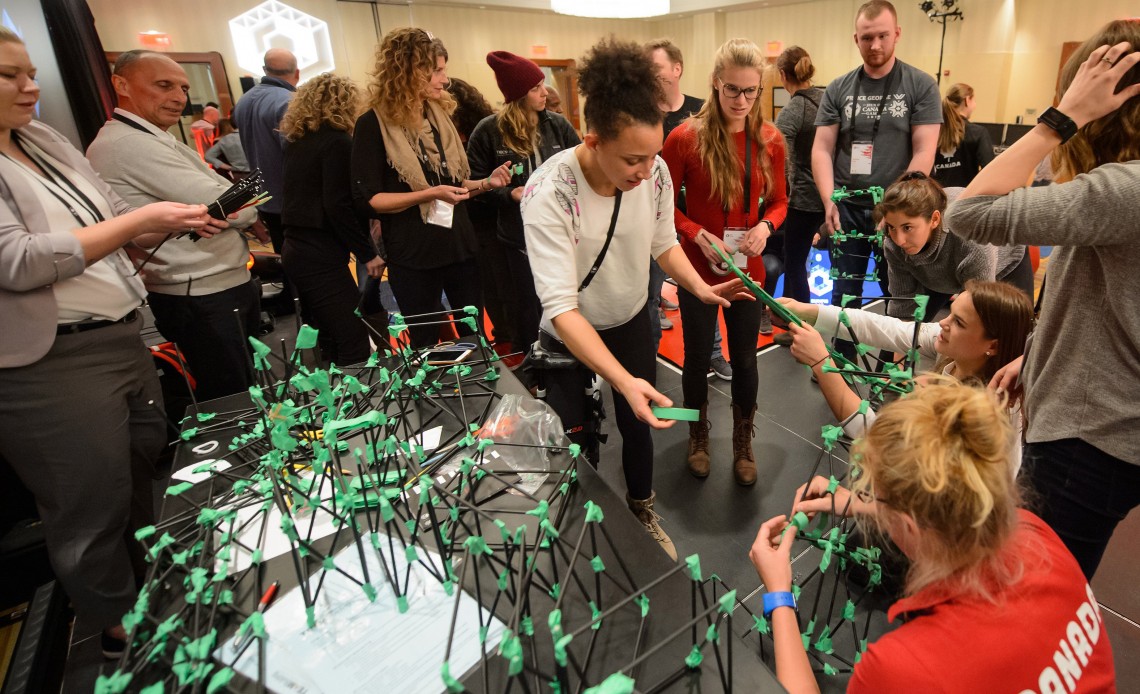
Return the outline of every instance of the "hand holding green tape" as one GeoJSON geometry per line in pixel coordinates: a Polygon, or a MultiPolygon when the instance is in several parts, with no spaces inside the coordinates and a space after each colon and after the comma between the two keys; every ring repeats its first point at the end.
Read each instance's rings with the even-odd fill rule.
{"type": "Polygon", "coordinates": [[[662,420],[688,421],[693,422],[699,421],[700,417],[700,411],[696,409],[669,407],[662,407],[652,406],[651,410],[654,416],[662,420]]]}

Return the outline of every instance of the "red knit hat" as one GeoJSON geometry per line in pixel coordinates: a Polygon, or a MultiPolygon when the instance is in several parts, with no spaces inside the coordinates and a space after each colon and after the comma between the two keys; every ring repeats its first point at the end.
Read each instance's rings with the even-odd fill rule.
{"type": "Polygon", "coordinates": [[[521,98],[539,83],[545,81],[545,76],[541,69],[532,61],[506,51],[495,51],[487,54],[486,61],[495,74],[496,81],[504,97],[505,104],[521,98]]]}

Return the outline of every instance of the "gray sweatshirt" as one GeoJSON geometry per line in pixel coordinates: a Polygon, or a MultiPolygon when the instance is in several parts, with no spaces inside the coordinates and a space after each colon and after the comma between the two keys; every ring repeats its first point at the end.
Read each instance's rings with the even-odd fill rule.
{"type": "MultiPolygon", "coordinates": [[[[148,131],[143,131],[117,120],[111,120],[104,125],[87,151],[87,157],[98,174],[129,204],[136,207],[163,200],[192,204],[209,204],[229,188],[230,183],[210,169],[198,156],[197,152],[152,125],[144,124],[148,131]]],[[[220,292],[248,282],[250,275],[246,265],[249,256],[247,240],[239,230],[253,223],[257,213],[251,206],[229,221],[231,227],[209,239],[171,238],[157,251],[145,270],[145,283],[149,291],[163,294],[200,296],[220,292]]]]}
{"type": "Polygon", "coordinates": [[[1122,461],[1140,465],[1140,222],[1140,165],[1140,161],[1104,165],[1067,183],[1015,190],[1005,196],[980,196],[956,202],[947,211],[947,225],[960,235],[979,242],[1000,245],[1025,244],[1058,246],[1050,257],[1048,282],[1041,315],[1021,375],[1026,390],[1027,440],[1032,443],[1077,438],[1122,461]]]}

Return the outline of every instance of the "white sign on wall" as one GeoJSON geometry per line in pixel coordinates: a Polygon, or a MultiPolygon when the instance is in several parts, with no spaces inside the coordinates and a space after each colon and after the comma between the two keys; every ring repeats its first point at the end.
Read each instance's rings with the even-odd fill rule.
{"type": "Polygon", "coordinates": [[[283,48],[289,50],[296,56],[302,82],[323,72],[331,71],[335,68],[328,26],[326,22],[276,0],[267,0],[228,22],[239,66],[254,74],[262,74],[264,52],[272,48],[283,48]]]}

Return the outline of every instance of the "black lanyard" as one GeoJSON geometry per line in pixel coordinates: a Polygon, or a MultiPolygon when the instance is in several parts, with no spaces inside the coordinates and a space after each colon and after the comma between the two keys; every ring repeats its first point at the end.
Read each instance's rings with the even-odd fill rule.
{"type": "Polygon", "coordinates": [[[578,291],[579,293],[589,286],[600,267],[606,255],[616,229],[616,223],[618,218],[622,196],[622,190],[616,189],[614,206],[605,242],[591,268],[579,286],[578,291]]]}
{"type": "MultiPolygon", "coordinates": [[[[748,119],[746,116],[744,125],[745,147],[745,153],[743,189],[743,202],[744,228],[751,228],[749,221],[751,206],[751,171],[752,161],[751,148],[752,142],[748,127],[748,119]]],[[[724,215],[724,221],[722,229],[728,229],[728,224],[729,206],[726,202],[723,207],[724,215]]]]}
{"type": "MultiPolygon", "coordinates": [[[[423,115],[432,133],[433,139],[440,157],[440,168],[442,172],[448,175],[450,181],[451,178],[440,134],[435,126],[428,117],[428,112],[425,106],[423,115]]],[[[436,173],[431,169],[429,157],[417,133],[416,140],[420,150],[421,160],[421,168],[423,169],[426,179],[429,172],[436,173]]],[[[437,185],[443,185],[442,177],[437,173],[435,176],[437,180],[437,185]]]]}
{"type": "Polygon", "coordinates": [[[43,176],[35,176],[36,180],[67,209],[80,227],[85,227],[92,223],[84,219],[76,208],[76,204],[80,207],[97,223],[106,221],[94,202],[47,160],[23,145],[16,133],[13,133],[15,144],[43,171],[43,176]],[[56,188],[64,192],[64,196],[57,192],[56,188]],[[48,185],[47,181],[51,181],[55,187],[48,185]]]}
{"type": "MultiPolygon", "coordinates": [[[[898,63],[897,60],[891,71],[883,80],[883,89],[874,120],[870,142],[874,143],[880,126],[882,113],[888,96],[892,91],[898,75],[898,63]]],[[[850,134],[852,143],[859,141],[856,135],[858,101],[865,73],[864,67],[861,66],[857,75],[852,105],[852,114],[850,134]]]]}
{"type": "Polygon", "coordinates": [[[142,132],[158,137],[155,133],[133,120],[118,113],[113,113],[112,118],[142,132]]]}

